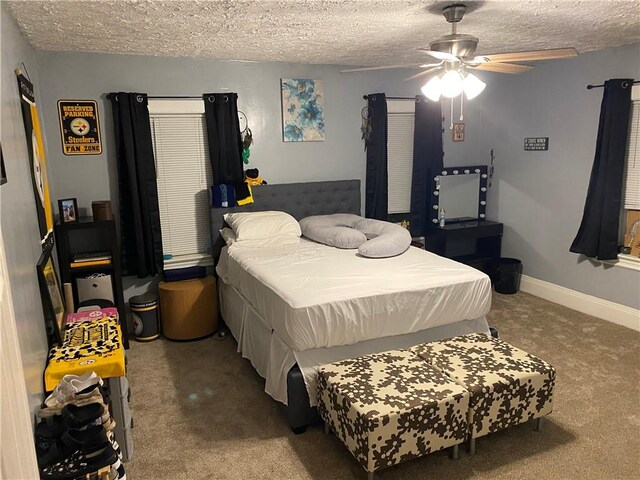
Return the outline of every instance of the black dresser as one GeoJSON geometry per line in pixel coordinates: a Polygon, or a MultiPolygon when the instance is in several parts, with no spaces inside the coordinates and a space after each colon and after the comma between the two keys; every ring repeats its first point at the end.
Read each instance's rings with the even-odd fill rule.
{"type": "Polygon", "coordinates": [[[425,249],[434,253],[469,265],[491,275],[493,266],[499,259],[501,255],[501,244],[503,232],[503,223],[484,220],[472,220],[456,223],[446,224],[443,228],[435,227],[429,228],[425,233],[425,249]]]}

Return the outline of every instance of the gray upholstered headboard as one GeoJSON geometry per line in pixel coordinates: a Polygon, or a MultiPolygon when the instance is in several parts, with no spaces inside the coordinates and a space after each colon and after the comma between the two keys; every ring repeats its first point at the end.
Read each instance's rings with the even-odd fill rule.
{"type": "Polygon", "coordinates": [[[254,203],[246,206],[227,208],[211,208],[211,230],[213,250],[213,257],[217,258],[224,243],[218,231],[224,226],[223,214],[237,212],[250,212],[276,210],[288,213],[298,220],[311,215],[319,215],[341,213],[361,214],[361,203],[360,180],[340,180],[332,181],[266,185],[252,188],[254,203]]]}

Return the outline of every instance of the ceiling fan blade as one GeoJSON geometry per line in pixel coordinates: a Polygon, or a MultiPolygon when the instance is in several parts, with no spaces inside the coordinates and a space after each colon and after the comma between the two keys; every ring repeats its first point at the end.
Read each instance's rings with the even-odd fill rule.
{"type": "Polygon", "coordinates": [[[417,68],[421,66],[418,64],[414,64],[410,65],[400,65],[380,66],[366,67],[350,69],[342,70],[341,69],[340,73],[348,73],[366,71],[370,71],[390,69],[405,68],[417,68]]]}
{"type": "Polygon", "coordinates": [[[519,52],[496,54],[482,55],[492,62],[506,62],[529,61],[548,60],[553,59],[568,58],[577,56],[578,54],[575,48],[560,48],[558,49],[552,49],[532,51],[519,52]]]}
{"type": "Polygon", "coordinates": [[[488,63],[490,60],[484,56],[477,56],[473,57],[465,57],[460,60],[467,65],[470,65],[475,66],[481,64],[488,63]]]}
{"type": "Polygon", "coordinates": [[[477,70],[481,70],[501,73],[518,74],[526,72],[534,68],[533,67],[525,65],[503,63],[491,62],[489,63],[479,64],[479,65],[469,67],[477,70]]]}
{"type": "Polygon", "coordinates": [[[432,71],[437,70],[440,66],[441,65],[437,65],[422,71],[405,79],[407,81],[418,78],[432,72],[432,71]]]}
{"type": "Polygon", "coordinates": [[[440,60],[454,62],[458,62],[459,58],[449,53],[436,51],[428,49],[420,48],[417,50],[440,60]]]}

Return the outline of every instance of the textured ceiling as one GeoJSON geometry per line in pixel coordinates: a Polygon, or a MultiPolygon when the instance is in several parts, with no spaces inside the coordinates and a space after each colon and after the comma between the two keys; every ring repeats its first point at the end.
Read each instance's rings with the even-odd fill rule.
{"type": "MultiPolygon", "coordinates": [[[[7,2],[20,27],[34,47],[44,50],[98,52],[238,60],[351,65],[379,65],[423,62],[425,58],[416,48],[425,47],[435,38],[449,33],[449,26],[440,12],[450,2],[405,0],[275,0],[161,1],[140,0],[136,1],[17,1],[7,2]]],[[[640,41],[640,0],[587,0],[583,1],[517,0],[467,2],[469,10],[458,31],[480,37],[479,54],[573,46],[581,53],[640,41]]]]}

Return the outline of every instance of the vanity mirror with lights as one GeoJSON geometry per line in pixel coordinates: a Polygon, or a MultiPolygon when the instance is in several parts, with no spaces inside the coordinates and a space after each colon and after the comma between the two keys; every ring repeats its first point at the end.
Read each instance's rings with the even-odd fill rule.
{"type": "Polygon", "coordinates": [[[486,218],[488,171],[488,166],[468,166],[466,167],[452,167],[444,169],[432,179],[432,224],[439,224],[440,211],[444,209],[447,223],[455,223],[486,218]]]}
{"type": "Polygon", "coordinates": [[[493,267],[500,258],[503,229],[502,223],[487,220],[488,166],[483,166],[447,167],[433,177],[431,184],[432,207],[430,228],[425,233],[425,248],[432,252],[472,266],[491,275],[493,267]],[[445,212],[445,225],[441,228],[439,217],[442,208],[445,212]]]}

